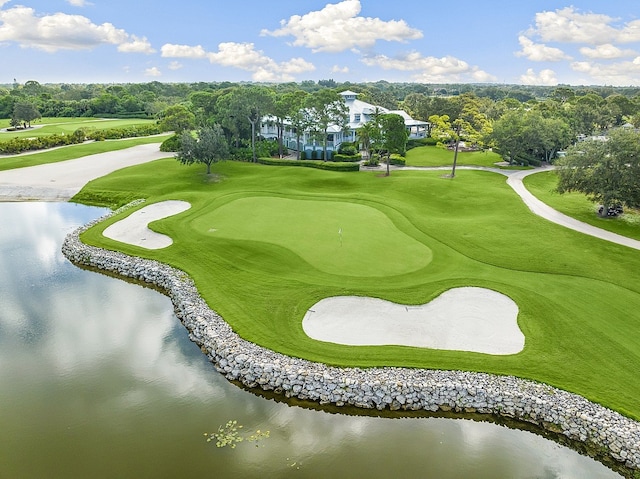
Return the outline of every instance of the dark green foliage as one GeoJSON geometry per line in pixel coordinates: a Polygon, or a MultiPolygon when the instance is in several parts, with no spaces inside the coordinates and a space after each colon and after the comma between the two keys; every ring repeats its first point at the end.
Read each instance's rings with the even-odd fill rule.
{"type": "MultiPolygon", "coordinates": [[[[279,152],[279,145],[277,141],[267,140],[262,140],[255,143],[256,154],[260,157],[270,157],[277,156],[279,152]]],[[[250,145],[244,144],[247,142],[240,142],[240,146],[236,147],[231,147],[229,153],[229,159],[236,161],[253,161],[253,151],[250,145]]]]}
{"type": "Polygon", "coordinates": [[[389,161],[391,165],[404,166],[406,163],[405,159],[400,155],[398,154],[391,154],[389,158],[389,161]]]}
{"type": "Polygon", "coordinates": [[[436,146],[438,142],[437,138],[427,137],[428,138],[412,139],[407,140],[407,150],[418,147],[423,146],[436,146]]]}
{"type": "Polygon", "coordinates": [[[17,124],[22,123],[20,122],[26,123],[28,127],[31,127],[31,121],[41,118],[41,113],[33,103],[29,102],[17,102],[14,104],[13,111],[12,120],[17,124]]]}
{"type": "Polygon", "coordinates": [[[199,163],[205,164],[207,168],[206,174],[211,174],[211,165],[227,158],[228,156],[228,145],[222,128],[217,124],[210,127],[204,127],[199,129],[196,133],[195,137],[188,131],[183,131],[180,138],[181,145],[177,153],[176,158],[180,163],[188,165],[199,163]]]}
{"type": "Polygon", "coordinates": [[[353,154],[343,154],[337,153],[332,156],[331,161],[340,162],[356,162],[361,161],[362,157],[359,153],[353,154]]]}
{"type": "Polygon", "coordinates": [[[590,199],[604,205],[603,211],[606,216],[608,207],[620,204],[629,207],[636,208],[640,206],[640,134],[632,130],[613,130],[607,141],[591,140],[583,141],[568,149],[566,157],[556,161],[559,180],[557,189],[560,193],[571,192],[578,192],[586,194],[590,199]]]}
{"type": "Polygon", "coordinates": [[[362,163],[363,166],[370,167],[375,167],[379,165],[379,158],[375,156],[367,160],[362,163]]]}
{"type": "Polygon", "coordinates": [[[338,154],[346,156],[354,156],[358,154],[358,150],[357,145],[356,143],[348,142],[344,142],[342,143],[341,143],[338,150],[338,154]]]}
{"type": "Polygon", "coordinates": [[[87,139],[99,140],[112,139],[120,139],[155,135],[163,132],[159,125],[155,124],[148,124],[144,125],[134,125],[127,127],[122,127],[99,130],[87,130],[87,139]]]}
{"type": "Polygon", "coordinates": [[[0,142],[0,153],[5,154],[16,154],[28,151],[32,151],[68,145],[82,142],[84,139],[78,140],[71,135],[64,135],[56,134],[47,136],[30,139],[17,137],[5,142],[0,142]]]}
{"type": "Polygon", "coordinates": [[[160,147],[160,151],[165,152],[176,152],[180,150],[181,144],[180,135],[176,134],[170,137],[163,142],[160,147]]]}
{"type": "Polygon", "coordinates": [[[0,142],[0,153],[5,154],[17,154],[22,152],[39,150],[81,143],[87,140],[101,141],[107,139],[120,139],[149,136],[161,133],[157,125],[139,125],[122,128],[115,128],[103,130],[86,129],[82,128],[75,131],[71,135],[57,134],[37,137],[30,139],[17,137],[4,142],[0,142]]]}
{"type": "Polygon", "coordinates": [[[196,127],[196,116],[183,105],[174,105],[167,108],[161,113],[160,125],[163,131],[173,131],[177,133],[180,133],[185,130],[190,130],[196,127]]]}
{"type": "Polygon", "coordinates": [[[406,153],[406,146],[408,139],[408,133],[406,129],[403,117],[397,114],[384,114],[380,116],[380,121],[382,133],[382,148],[388,152],[403,155],[406,153]]]}

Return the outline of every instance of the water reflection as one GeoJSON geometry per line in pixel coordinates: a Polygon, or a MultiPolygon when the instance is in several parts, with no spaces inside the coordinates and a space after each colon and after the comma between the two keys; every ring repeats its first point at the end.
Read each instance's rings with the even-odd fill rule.
{"type": "Polygon", "coordinates": [[[175,318],[169,300],[157,292],[72,266],[59,252],[64,234],[104,211],[61,203],[0,204],[0,426],[0,477],[185,478],[214,476],[218,478],[319,477],[533,478],[620,477],[593,460],[533,434],[487,423],[439,418],[405,418],[393,419],[340,415],[294,407],[248,393],[227,382],[215,372],[175,318]],[[203,432],[211,432],[232,418],[250,430],[270,430],[270,438],[260,443],[261,448],[242,442],[235,450],[219,449],[203,440],[203,432]]]}

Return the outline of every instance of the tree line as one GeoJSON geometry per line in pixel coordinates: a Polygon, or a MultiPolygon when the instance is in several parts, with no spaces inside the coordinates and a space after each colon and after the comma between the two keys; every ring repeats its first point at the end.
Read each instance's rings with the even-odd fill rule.
{"type": "MultiPolygon", "coordinates": [[[[282,140],[286,128],[290,128],[299,136],[309,130],[323,145],[323,159],[327,158],[327,130],[330,125],[345,126],[348,121],[346,109],[338,93],[347,89],[355,91],[361,100],[392,110],[403,109],[415,119],[429,122],[429,135],[436,141],[452,147],[454,154],[451,176],[455,176],[457,154],[460,147],[491,148],[512,164],[535,165],[554,161],[561,150],[568,150],[567,158],[559,161],[562,191],[585,190],[585,181],[592,186],[616,169],[618,177],[625,177],[626,185],[611,193],[612,188],[590,195],[606,205],[624,204],[631,206],[639,204],[636,166],[628,157],[640,157],[633,149],[640,124],[640,88],[603,86],[583,87],[560,86],[554,87],[511,85],[449,85],[379,82],[355,84],[327,80],[268,85],[224,82],[117,84],[42,84],[32,80],[22,84],[0,85],[0,118],[11,118],[13,124],[29,124],[41,117],[136,117],[157,119],[159,131],[177,131],[174,143],[180,143],[181,133],[198,128],[210,128],[223,137],[229,148],[224,152],[232,158],[256,161],[259,156],[284,155],[282,140]],[[262,142],[259,133],[265,118],[277,127],[279,142],[262,142]],[[613,142],[585,143],[576,140],[623,128],[624,133],[612,133],[613,142]],[[593,163],[604,156],[610,160],[607,169],[593,163]],[[629,147],[623,152],[610,150],[616,142],[629,147]]],[[[359,143],[356,150],[404,154],[407,137],[395,115],[375,115],[374,120],[358,131],[359,143]]],[[[209,138],[216,145],[217,138],[209,138]]]]}

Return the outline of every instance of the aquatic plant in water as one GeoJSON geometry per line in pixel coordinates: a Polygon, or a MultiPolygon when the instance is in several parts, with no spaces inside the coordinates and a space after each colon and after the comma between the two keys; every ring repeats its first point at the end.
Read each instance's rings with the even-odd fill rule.
{"type": "Polygon", "coordinates": [[[247,435],[243,435],[241,430],[243,426],[238,424],[237,420],[230,420],[224,425],[219,426],[217,431],[212,433],[204,433],[207,442],[216,441],[216,447],[220,448],[228,446],[233,449],[236,448],[237,444],[244,441],[256,443],[256,447],[258,447],[258,442],[269,437],[270,433],[269,431],[262,431],[258,429],[254,433],[247,435]]]}

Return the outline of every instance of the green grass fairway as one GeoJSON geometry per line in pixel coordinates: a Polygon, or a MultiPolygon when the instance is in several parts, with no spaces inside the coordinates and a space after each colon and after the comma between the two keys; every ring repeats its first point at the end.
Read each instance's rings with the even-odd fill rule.
{"type": "MultiPolygon", "coordinates": [[[[410,149],[407,153],[405,158],[407,166],[420,166],[429,167],[452,166],[454,155],[454,151],[434,146],[423,146],[410,149]]],[[[499,155],[491,151],[477,151],[473,152],[459,152],[457,163],[458,165],[492,167],[497,167],[495,163],[503,161],[499,155]]]]}
{"type": "Polygon", "coordinates": [[[621,235],[640,240],[640,212],[634,211],[628,211],[622,216],[615,218],[601,218],[595,213],[598,205],[588,199],[583,193],[566,193],[561,195],[555,191],[558,181],[557,175],[551,171],[534,174],[524,178],[524,183],[528,190],[545,203],[567,215],[589,224],[621,235]]]}
{"type": "Polygon", "coordinates": [[[88,184],[74,199],[83,203],[113,204],[144,196],[150,203],[170,199],[189,201],[193,206],[183,213],[151,223],[150,227],[175,239],[172,246],[159,250],[147,250],[104,238],[101,231],[119,218],[113,218],[87,231],[82,238],[88,243],[165,262],[188,272],[209,305],[223,316],[238,334],[249,340],[285,354],[340,366],[394,366],[466,370],[513,375],[547,383],[582,395],[640,420],[640,255],[637,251],[577,233],[533,215],[507,184],[504,176],[489,172],[460,170],[455,179],[443,179],[441,171],[395,171],[387,178],[376,172],[349,173],[227,162],[214,166],[216,177],[206,178],[203,165],[183,166],[171,158],[121,170],[88,184]],[[305,312],[322,298],[341,295],[371,296],[403,304],[424,304],[451,288],[465,286],[487,287],[511,297],[519,306],[518,324],[527,339],[522,353],[506,356],[394,346],[345,346],[312,340],[304,334],[301,323],[305,312]],[[343,247],[339,245],[338,229],[343,228],[343,247]]]}
{"type": "MultiPolygon", "coordinates": [[[[27,138],[45,136],[56,134],[71,134],[79,128],[102,130],[110,128],[116,128],[155,123],[156,120],[136,119],[108,119],[86,118],[44,118],[32,123],[32,128],[26,130],[22,130],[6,132],[0,132],[0,142],[9,140],[16,137],[23,138],[27,138]]],[[[9,127],[9,120],[0,120],[0,129],[9,127]]]]}
{"type": "Polygon", "coordinates": [[[375,208],[355,203],[302,200],[268,197],[240,198],[217,208],[194,221],[193,226],[199,232],[231,240],[254,241],[258,237],[261,241],[280,246],[298,255],[312,266],[326,273],[354,276],[390,276],[412,272],[426,266],[431,260],[431,252],[428,247],[396,229],[388,217],[375,208]]]}

